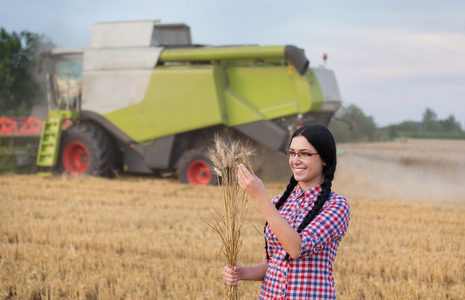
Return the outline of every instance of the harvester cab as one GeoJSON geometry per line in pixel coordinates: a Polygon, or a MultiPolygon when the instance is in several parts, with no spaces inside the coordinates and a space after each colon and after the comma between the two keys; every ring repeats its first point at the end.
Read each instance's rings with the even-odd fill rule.
{"type": "Polygon", "coordinates": [[[58,51],[53,52],[50,50],[41,54],[39,71],[45,70],[46,74],[47,98],[49,109],[50,110],[80,111],[80,106],[82,94],[82,62],[83,50],[79,49],[74,50],[58,51]]]}

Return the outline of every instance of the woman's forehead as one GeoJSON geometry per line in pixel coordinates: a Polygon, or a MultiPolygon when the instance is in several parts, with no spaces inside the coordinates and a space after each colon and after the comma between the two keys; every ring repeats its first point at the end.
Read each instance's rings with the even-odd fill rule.
{"type": "Polygon", "coordinates": [[[309,143],[307,139],[303,136],[297,136],[293,138],[291,142],[290,148],[294,150],[315,150],[315,149],[312,144],[309,143]]]}

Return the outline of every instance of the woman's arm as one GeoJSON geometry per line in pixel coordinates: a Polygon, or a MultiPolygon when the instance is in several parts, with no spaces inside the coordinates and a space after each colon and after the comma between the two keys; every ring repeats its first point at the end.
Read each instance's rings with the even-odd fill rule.
{"type": "Polygon", "coordinates": [[[288,254],[295,259],[299,258],[301,251],[301,238],[299,234],[281,215],[270,200],[263,183],[254,173],[249,171],[242,163],[238,167],[238,182],[241,187],[255,202],[279,241],[288,254]]]}
{"type": "Polygon", "coordinates": [[[268,262],[264,262],[256,265],[247,266],[243,266],[237,265],[232,270],[229,266],[225,266],[222,273],[224,282],[230,286],[235,286],[240,280],[259,281],[263,281],[266,272],[268,267],[268,262]]]}

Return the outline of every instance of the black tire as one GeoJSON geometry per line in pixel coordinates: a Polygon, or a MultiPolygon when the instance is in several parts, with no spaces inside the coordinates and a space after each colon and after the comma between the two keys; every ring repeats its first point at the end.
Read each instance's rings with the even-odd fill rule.
{"type": "Polygon", "coordinates": [[[89,122],[81,122],[62,132],[60,150],[56,170],[60,173],[65,172],[71,174],[86,174],[96,176],[111,178],[115,176],[115,171],[116,153],[114,145],[106,132],[96,124],[89,122]]]}
{"type": "Polygon", "coordinates": [[[183,154],[178,164],[178,180],[182,183],[188,183],[194,185],[200,186],[205,185],[218,185],[218,178],[216,174],[212,171],[211,167],[211,162],[206,156],[204,152],[198,149],[193,149],[183,154]]]}

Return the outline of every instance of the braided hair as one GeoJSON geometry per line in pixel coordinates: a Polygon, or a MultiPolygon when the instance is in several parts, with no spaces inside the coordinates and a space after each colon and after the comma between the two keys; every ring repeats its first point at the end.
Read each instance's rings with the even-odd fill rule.
{"type": "MultiPolygon", "coordinates": [[[[321,185],[321,192],[316,201],[314,206],[304,219],[297,229],[297,232],[300,233],[318,214],[324,205],[330,194],[336,168],[337,159],[336,156],[336,147],[334,139],[330,131],[325,127],[321,125],[307,125],[296,130],[292,136],[291,141],[295,137],[300,136],[304,136],[307,140],[315,149],[325,163],[323,170],[324,179],[321,185]]],[[[291,193],[298,183],[292,175],[285,191],[278,201],[275,205],[276,209],[279,210],[287,200],[291,193]]],[[[267,260],[269,260],[268,246],[265,236],[265,247],[267,260]]],[[[289,254],[286,252],[285,260],[289,261],[289,254]]],[[[266,221],[265,227],[265,231],[268,224],[266,221]]]]}

